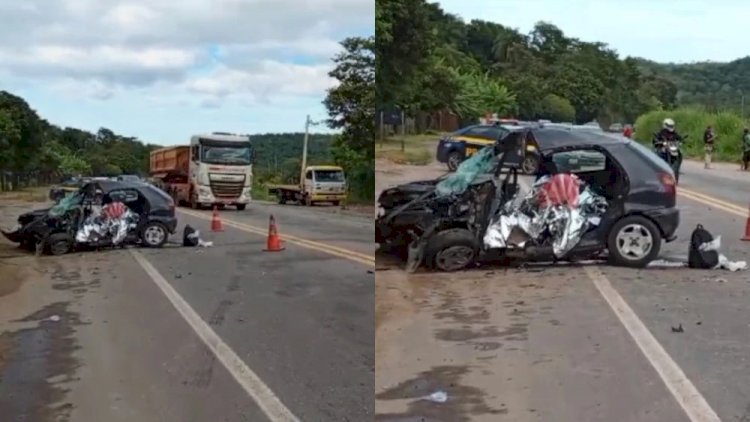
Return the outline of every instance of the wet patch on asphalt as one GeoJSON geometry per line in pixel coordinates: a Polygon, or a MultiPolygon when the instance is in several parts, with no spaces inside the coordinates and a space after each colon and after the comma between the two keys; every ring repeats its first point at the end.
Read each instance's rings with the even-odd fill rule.
{"type": "Polygon", "coordinates": [[[376,400],[412,400],[408,406],[408,410],[402,413],[376,414],[375,420],[383,422],[459,422],[470,421],[473,416],[486,415],[502,415],[508,413],[508,409],[503,407],[498,409],[491,408],[485,401],[485,393],[478,388],[461,384],[461,378],[469,372],[469,366],[437,366],[376,395],[376,400]],[[448,398],[443,403],[431,401],[427,397],[436,392],[444,392],[448,398]]]}
{"type": "Polygon", "coordinates": [[[74,337],[75,327],[82,325],[78,314],[69,310],[70,302],[55,302],[15,322],[37,322],[37,326],[0,334],[0,415],[10,416],[20,421],[67,421],[73,406],[69,403],[64,402],[67,391],[64,384],[76,380],[74,374],[79,365],[73,354],[79,347],[74,337]]]}

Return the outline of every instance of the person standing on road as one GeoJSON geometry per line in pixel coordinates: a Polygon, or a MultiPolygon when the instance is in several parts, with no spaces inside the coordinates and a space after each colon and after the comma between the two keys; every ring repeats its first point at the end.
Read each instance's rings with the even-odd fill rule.
{"type": "Polygon", "coordinates": [[[714,150],[715,134],[711,125],[708,125],[704,133],[704,140],[705,162],[705,169],[710,169],[711,165],[712,155],[714,150]]]}
{"type": "Polygon", "coordinates": [[[747,172],[750,161],[750,129],[746,128],[744,130],[742,144],[743,155],[742,158],[742,170],[747,172]]]}
{"type": "Polygon", "coordinates": [[[631,138],[632,136],[633,131],[631,125],[625,125],[624,132],[623,130],[623,135],[627,138],[631,138]]]}

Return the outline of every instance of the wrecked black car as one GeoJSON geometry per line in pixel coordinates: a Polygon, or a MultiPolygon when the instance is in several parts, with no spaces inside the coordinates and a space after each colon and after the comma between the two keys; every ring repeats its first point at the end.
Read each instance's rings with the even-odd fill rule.
{"type": "Polygon", "coordinates": [[[437,180],[415,182],[388,189],[378,198],[379,214],[376,224],[376,241],[382,248],[400,251],[407,256],[407,271],[414,271],[421,264],[444,271],[457,271],[479,261],[509,258],[540,261],[556,261],[598,258],[606,253],[613,264],[632,267],[644,267],[658,256],[662,241],[673,241],[679,224],[675,180],[672,170],[650,150],[634,141],[615,139],[594,131],[573,130],[562,127],[526,128],[540,141],[542,162],[527,194],[521,194],[522,179],[514,168],[504,166],[504,156],[517,154],[522,144],[499,143],[485,148],[461,164],[456,172],[437,180]]]}
{"type": "Polygon", "coordinates": [[[21,215],[18,219],[19,228],[12,232],[3,232],[6,238],[26,249],[58,255],[66,254],[77,247],[91,247],[95,248],[131,244],[138,244],[149,247],[162,247],[166,242],[169,235],[175,233],[177,222],[173,200],[167,194],[152,186],[144,183],[101,180],[87,183],[75,193],[64,198],[51,208],[34,211],[21,215]]]}

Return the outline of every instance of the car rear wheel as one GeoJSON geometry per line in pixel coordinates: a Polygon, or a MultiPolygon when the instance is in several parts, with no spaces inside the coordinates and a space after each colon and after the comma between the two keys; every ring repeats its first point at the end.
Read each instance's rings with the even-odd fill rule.
{"type": "Polygon", "coordinates": [[[449,154],[447,161],[447,166],[450,171],[456,171],[456,170],[463,160],[461,154],[458,152],[454,151],[449,154]]]}
{"type": "Polygon", "coordinates": [[[246,208],[246,204],[237,204],[236,207],[237,210],[240,211],[244,211],[246,208]]]}
{"type": "Polygon", "coordinates": [[[436,234],[428,242],[425,255],[427,265],[433,268],[446,272],[458,271],[467,267],[475,261],[477,248],[476,248],[474,236],[471,232],[465,229],[449,229],[436,234]]]}
{"type": "Polygon", "coordinates": [[[157,248],[162,247],[166,242],[168,238],[168,232],[166,228],[163,224],[156,222],[149,222],[144,227],[141,234],[141,239],[144,245],[148,247],[157,248]]]}
{"type": "Polygon", "coordinates": [[[638,268],[643,268],[656,258],[660,251],[662,239],[661,233],[653,222],[642,216],[628,216],[617,222],[610,231],[608,239],[609,260],[616,265],[638,268]]]}

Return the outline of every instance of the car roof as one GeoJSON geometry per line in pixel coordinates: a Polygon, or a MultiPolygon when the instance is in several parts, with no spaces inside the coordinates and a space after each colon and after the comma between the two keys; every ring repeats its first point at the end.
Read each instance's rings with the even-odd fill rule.
{"type": "Polygon", "coordinates": [[[563,127],[540,127],[531,129],[533,135],[542,151],[547,151],[570,146],[609,146],[622,144],[630,141],[626,141],[609,136],[602,132],[593,130],[588,130],[574,129],[563,127]]]}

